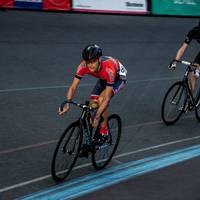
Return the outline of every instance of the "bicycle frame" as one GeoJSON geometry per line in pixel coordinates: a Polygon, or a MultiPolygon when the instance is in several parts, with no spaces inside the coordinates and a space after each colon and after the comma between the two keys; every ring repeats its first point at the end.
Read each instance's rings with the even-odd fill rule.
{"type": "Polygon", "coordinates": [[[187,98],[191,100],[191,101],[194,106],[195,100],[193,94],[190,87],[188,78],[189,74],[189,73],[193,71],[191,67],[192,66],[188,66],[185,73],[183,80],[183,82],[187,90],[187,98]]]}
{"type": "Polygon", "coordinates": [[[80,124],[81,128],[82,126],[83,136],[83,146],[84,144],[89,145],[91,145],[92,141],[91,137],[92,135],[92,131],[93,129],[90,122],[91,116],[90,111],[88,110],[83,110],[81,116],[79,120],[80,124]]]}
{"type": "Polygon", "coordinates": [[[182,81],[184,84],[187,90],[187,98],[190,99],[191,102],[193,107],[195,106],[197,107],[200,103],[200,88],[199,88],[197,93],[196,98],[194,96],[191,90],[189,83],[188,77],[190,72],[196,71],[195,70],[194,65],[192,65],[192,63],[185,61],[177,61],[183,64],[188,65],[188,66],[184,75],[184,77],[182,81]]]}
{"type": "MultiPolygon", "coordinates": [[[[81,131],[82,129],[83,139],[82,143],[83,145],[92,146],[93,144],[93,138],[92,136],[93,132],[93,128],[91,124],[91,112],[97,110],[89,106],[89,101],[86,101],[85,104],[81,104],[71,101],[67,103],[69,103],[79,107],[82,109],[82,112],[78,121],[80,125],[81,131]]],[[[101,117],[100,116],[100,120],[98,125],[96,129],[97,130],[99,130],[99,129],[101,122],[104,119],[101,117]]],[[[95,132],[96,135],[96,130],[95,132]]]]}
{"type": "MultiPolygon", "coordinates": [[[[91,146],[93,141],[92,140],[93,126],[92,128],[91,121],[91,112],[97,110],[92,108],[89,105],[89,101],[85,101],[87,102],[84,104],[80,104],[73,102],[68,102],[79,107],[82,109],[82,112],[79,119],[78,120],[79,123],[82,130],[83,136],[83,140],[82,144],[85,145],[91,146]]],[[[97,131],[99,129],[100,123],[99,124],[97,127],[97,131]]],[[[102,120],[101,118],[100,121],[102,120]]]]}

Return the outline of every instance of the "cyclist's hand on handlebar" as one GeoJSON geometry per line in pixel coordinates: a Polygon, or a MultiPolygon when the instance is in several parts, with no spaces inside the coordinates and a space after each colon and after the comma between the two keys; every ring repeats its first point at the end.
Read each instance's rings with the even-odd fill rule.
{"type": "Polygon", "coordinates": [[[173,70],[177,69],[176,68],[176,61],[173,60],[173,62],[172,60],[168,66],[168,69],[173,70]]]}
{"type": "Polygon", "coordinates": [[[58,113],[60,115],[62,115],[69,110],[69,105],[67,104],[62,110],[60,106],[59,108],[58,113]]]}
{"type": "Polygon", "coordinates": [[[59,108],[58,113],[60,115],[62,115],[69,110],[69,103],[66,102],[68,101],[64,101],[59,108]]]}

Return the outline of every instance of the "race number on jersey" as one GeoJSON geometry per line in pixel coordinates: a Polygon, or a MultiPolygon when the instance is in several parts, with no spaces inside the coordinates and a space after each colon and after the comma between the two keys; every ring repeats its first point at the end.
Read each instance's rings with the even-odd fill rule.
{"type": "Polygon", "coordinates": [[[120,66],[119,74],[121,79],[126,79],[127,71],[123,65],[119,62],[119,68],[120,66]]]}

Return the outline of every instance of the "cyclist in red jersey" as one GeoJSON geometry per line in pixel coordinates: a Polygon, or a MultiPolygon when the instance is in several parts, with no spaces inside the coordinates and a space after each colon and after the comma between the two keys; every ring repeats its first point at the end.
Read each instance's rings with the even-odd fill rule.
{"type": "Polygon", "coordinates": [[[107,126],[107,108],[110,101],[113,96],[117,93],[124,87],[126,83],[126,79],[127,71],[123,65],[116,59],[111,57],[106,56],[102,56],[102,49],[97,45],[94,44],[86,46],[83,50],[82,55],[83,59],[77,68],[76,74],[72,82],[72,83],[67,92],[66,95],[67,100],[63,102],[59,108],[59,115],[61,115],[68,111],[70,106],[67,102],[68,101],[71,101],[74,95],[82,77],[86,74],[99,78],[91,94],[90,100],[90,104],[93,108],[97,108],[97,111],[93,119],[92,123],[93,127],[97,127],[100,116],[104,117],[103,118],[103,122],[101,124],[100,130],[101,138],[106,137],[108,133],[107,126]]]}

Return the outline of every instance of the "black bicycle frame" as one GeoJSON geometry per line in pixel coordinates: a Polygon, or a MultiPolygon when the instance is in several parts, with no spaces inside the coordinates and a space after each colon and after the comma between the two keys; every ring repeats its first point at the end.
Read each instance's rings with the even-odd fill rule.
{"type": "Polygon", "coordinates": [[[188,77],[189,73],[193,71],[191,67],[189,66],[188,66],[183,79],[183,82],[187,90],[187,98],[189,98],[194,106],[195,106],[195,102],[196,103],[192,92],[190,88],[189,83],[188,77]]]}
{"type": "MultiPolygon", "coordinates": [[[[82,112],[80,117],[77,122],[79,124],[80,128],[79,127],[80,135],[82,130],[83,138],[82,144],[84,145],[88,145],[88,146],[92,145],[92,140],[93,128],[91,124],[91,118],[92,120],[91,113],[97,109],[94,109],[88,106],[89,105],[89,101],[85,101],[87,102],[84,104],[79,104],[71,101],[70,103],[75,105],[81,108],[82,108],[82,112]]],[[[95,137],[97,133],[98,135],[98,131],[101,123],[103,119],[101,115],[99,123],[97,127],[96,129],[95,127],[95,132],[94,137],[95,137]]],[[[78,137],[79,133],[77,136],[78,137]]]]}
{"type": "Polygon", "coordinates": [[[84,144],[88,145],[91,145],[92,143],[92,138],[91,140],[92,132],[92,125],[90,124],[91,114],[88,108],[84,108],[81,114],[81,116],[79,120],[80,124],[81,129],[82,127],[83,135],[83,146],[84,144]]]}

